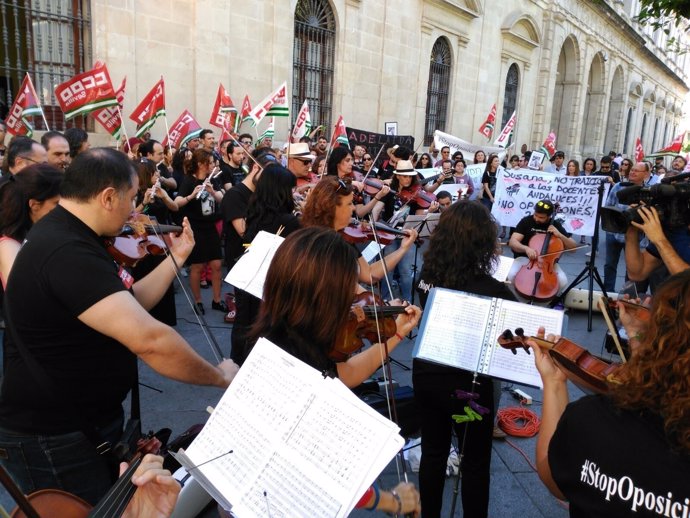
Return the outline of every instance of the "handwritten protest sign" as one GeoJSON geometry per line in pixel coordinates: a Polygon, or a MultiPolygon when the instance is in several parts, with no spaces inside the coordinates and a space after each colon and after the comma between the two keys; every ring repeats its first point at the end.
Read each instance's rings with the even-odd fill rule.
{"type": "Polygon", "coordinates": [[[451,155],[457,151],[461,151],[466,161],[470,162],[475,152],[481,150],[487,155],[495,153],[502,159],[507,150],[501,147],[482,145],[476,145],[455,136],[436,130],[434,133],[434,145],[438,150],[447,145],[451,151],[451,155]]]}
{"type": "MultiPolygon", "coordinates": [[[[521,169],[517,170],[503,170],[498,173],[495,201],[491,212],[500,224],[506,226],[515,226],[525,216],[533,213],[535,204],[540,200],[547,199],[560,206],[557,218],[568,232],[581,235],[592,236],[594,232],[598,197],[598,188],[603,177],[597,176],[582,176],[574,177],[521,169]]],[[[605,202],[608,192],[609,184],[605,183],[603,199],[605,202]]]]}

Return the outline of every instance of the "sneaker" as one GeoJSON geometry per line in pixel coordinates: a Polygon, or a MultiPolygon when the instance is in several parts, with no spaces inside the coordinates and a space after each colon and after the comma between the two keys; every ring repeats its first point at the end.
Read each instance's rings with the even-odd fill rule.
{"type": "Polygon", "coordinates": [[[225,313],[229,313],[229,309],[224,301],[218,301],[220,302],[213,301],[211,305],[212,309],[222,311],[225,313]]]}
{"type": "Polygon", "coordinates": [[[205,312],[204,307],[202,302],[197,302],[194,307],[194,310],[197,315],[205,315],[205,312]]]}
{"type": "Polygon", "coordinates": [[[496,425],[493,428],[493,439],[503,440],[507,438],[507,434],[500,428],[496,425]]]}

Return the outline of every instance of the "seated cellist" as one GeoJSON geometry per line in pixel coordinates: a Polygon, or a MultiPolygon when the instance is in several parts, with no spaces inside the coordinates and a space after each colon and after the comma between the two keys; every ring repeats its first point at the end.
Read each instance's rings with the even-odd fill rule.
{"type": "MultiPolygon", "coordinates": [[[[509,245],[514,254],[515,260],[507,278],[511,283],[522,267],[537,259],[541,251],[529,246],[530,241],[538,232],[548,232],[554,237],[561,240],[565,250],[575,248],[577,243],[558,221],[551,219],[554,212],[554,204],[548,200],[541,200],[536,203],[533,214],[526,216],[520,220],[509,240],[509,245]]],[[[556,264],[556,272],[558,276],[559,292],[567,286],[567,278],[560,266],[556,264]]]]}

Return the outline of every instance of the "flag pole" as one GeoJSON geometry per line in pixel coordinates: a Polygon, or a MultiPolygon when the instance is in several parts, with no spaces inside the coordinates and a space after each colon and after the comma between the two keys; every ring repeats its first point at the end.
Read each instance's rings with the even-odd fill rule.
{"type": "MultiPolygon", "coordinates": [[[[129,138],[127,133],[123,116],[118,101],[117,110],[120,117],[121,124],[121,128],[127,142],[129,141],[129,138]]],[[[117,140],[117,147],[119,150],[119,137],[117,140]]]]}

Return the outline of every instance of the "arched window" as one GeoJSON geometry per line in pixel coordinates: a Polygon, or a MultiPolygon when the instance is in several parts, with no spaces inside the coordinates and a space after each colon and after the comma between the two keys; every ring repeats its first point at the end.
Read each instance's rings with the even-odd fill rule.
{"type": "Polygon", "coordinates": [[[451,63],[451,52],[449,44],[445,38],[441,37],[436,40],[432,49],[428,83],[426,113],[425,121],[424,144],[429,145],[433,139],[433,134],[435,130],[445,131],[450,83],[451,63]]]}
{"type": "Polygon", "coordinates": [[[292,118],[296,117],[305,99],[308,101],[311,119],[314,126],[321,124],[327,128],[331,128],[336,26],[334,14],[327,0],[299,0],[295,10],[293,55],[292,118]]]}
{"type": "Polygon", "coordinates": [[[642,123],[640,135],[640,140],[642,141],[643,147],[645,144],[645,137],[647,122],[647,113],[644,113],[642,123]]]}
{"type": "Polygon", "coordinates": [[[629,107],[628,113],[625,130],[625,134],[623,144],[623,152],[624,154],[628,152],[629,139],[630,135],[631,128],[633,115],[633,109],[629,107]]]}
{"type": "Polygon", "coordinates": [[[517,64],[513,63],[510,67],[507,74],[506,79],[504,97],[502,118],[500,126],[496,130],[500,132],[516,109],[518,91],[519,81],[519,70],[517,64]]]}

